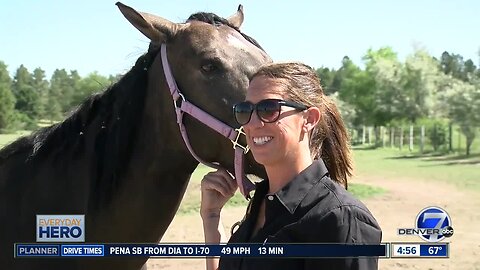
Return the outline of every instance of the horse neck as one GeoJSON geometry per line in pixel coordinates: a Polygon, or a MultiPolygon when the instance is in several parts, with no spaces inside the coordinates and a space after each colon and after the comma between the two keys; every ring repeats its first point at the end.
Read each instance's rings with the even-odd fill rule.
{"type": "MultiPolygon", "coordinates": [[[[140,117],[134,146],[130,161],[126,166],[123,182],[123,186],[114,199],[112,206],[116,209],[122,209],[122,213],[111,212],[96,218],[105,219],[107,223],[113,220],[117,225],[116,229],[107,231],[98,231],[98,235],[104,239],[106,237],[116,241],[156,241],[161,237],[173,218],[182,198],[191,175],[198,163],[190,154],[184,144],[176,121],[173,101],[169,93],[161,67],[159,63],[160,58],[156,57],[148,71],[148,85],[145,90],[144,108],[140,117]],[[148,218],[144,215],[153,216],[148,218]]],[[[131,89],[136,92],[141,89],[131,89]]]]}
{"type": "Polygon", "coordinates": [[[148,71],[148,85],[146,91],[145,106],[141,120],[138,144],[138,149],[145,149],[144,153],[150,153],[151,160],[156,162],[155,166],[163,168],[171,173],[175,170],[191,173],[198,163],[192,156],[185,145],[178,126],[172,97],[166,81],[161,61],[160,53],[158,53],[148,71]]]}

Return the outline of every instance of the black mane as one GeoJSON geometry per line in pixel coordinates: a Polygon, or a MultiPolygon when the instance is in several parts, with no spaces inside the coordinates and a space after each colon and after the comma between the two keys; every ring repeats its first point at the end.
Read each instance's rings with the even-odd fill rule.
{"type": "Polygon", "coordinates": [[[187,20],[187,22],[191,20],[199,21],[211,24],[217,26],[222,25],[226,25],[234,29],[240,33],[244,38],[255,46],[263,51],[265,51],[264,50],[257,41],[253,38],[240,31],[240,29],[234,26],[228,22],[228,20],[213,13],[205,12],[199,12],[191,15],[187,20]]]}
{"type": "Polygon", "coordinates": [[[95,177],[91,179],[92,203],[89,207],[97,208],[101,202],[109,202],[108,194],[114,194],[111,189],[116,189],[120,184],[118,176],[123,175],[124,165],[129,162],[140,123],[139,119],[144,109],[147,84],[147,71],[153,62],[157,52],[149,52],[138,59],[134,67],[117,82],[109,87],[102,93],[90,96],[65,120],[52,126],[40,129],[25,137],[21,138],[0,150],[0,166],[12,155],[24,155],[26,163],[30,163],[34,166],[42,166],[41,161],[48,157],[61,164],[64,158],[74,160],[80,158],[84,153],[87,136],[94,136],[94,142],[95,160],[88,160],[93,164],[98,163],[91,168],[97,168],[94,173],[95,177]]]}

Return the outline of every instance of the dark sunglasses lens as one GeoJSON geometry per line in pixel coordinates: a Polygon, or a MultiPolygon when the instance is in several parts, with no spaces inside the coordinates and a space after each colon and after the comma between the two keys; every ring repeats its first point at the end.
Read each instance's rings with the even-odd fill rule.
{"type": "Polygon", "coordinates": [[[250,120],[251,114],[253,110],[253,106],[251,103],[245,102],[241,102],[243,103],[239,103],[234,106],[234,112],[235,120],[236,120],[238,124],[243,125],[247,124],[250,120]]]}
{"type": "Polygon", "coordinates": [[[266,100],[259,102],[257,105],[257,112],[260,119],[264,122],[269,123],[274,122],[278,119],[280,112],[280,105],[278,101],[272,100],[266,100]]]}

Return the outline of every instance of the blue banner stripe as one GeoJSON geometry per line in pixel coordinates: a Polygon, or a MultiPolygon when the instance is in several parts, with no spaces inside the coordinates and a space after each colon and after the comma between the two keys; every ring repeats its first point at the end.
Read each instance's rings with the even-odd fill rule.
{"type": "Polygon", "coordinates": [[[130,256],[153,257],[203,257],[210,256],[241,257],[293,257],[302,258],[315,257],[319,258],[324,257],[330,257],[387,256],[387,244],[373,245],[320,244],[234,244],[224,245],[184,244],[59,244],[55,245],[49,244],[16,244],[16,257],[37,257],[42,256],[73,257],[121,257],[130,256]]]}

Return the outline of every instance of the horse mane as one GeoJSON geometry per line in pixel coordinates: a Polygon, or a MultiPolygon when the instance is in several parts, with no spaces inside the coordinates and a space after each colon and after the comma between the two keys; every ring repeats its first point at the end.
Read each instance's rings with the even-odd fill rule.
{"type": "Polygon", "coordinates": [[[16,155],[24,155],[26,164],[30,163],[34,166],[42,166],[41,160],[47,156],[56,162],[69,157],[73,160],[80,158],[85,150],[86,136],[94,136],[94,160],[87,161],[93,163],[98,162],[94,179],[91,179],[91,192],[94,208],[99,206],[100,201],[110,201],[109,194],[113,194],[112,190],[120,185],[118,176],[122,175],[125,165],[129,161],[136,139],[140,118],[144,108],[147,85],[147,70],[151,65],[157,53],[152,51],[138,58],[135,65],[117,82],[107,88],[104,92],[90,96],[65,120],[52,126],[39,129],[28,136],[22,137],[0,150],[0,167],[10,157],[16,155]]]}
{"type": "Polygon", "coordinates": [[[240,34],[248,41],[258,48],[264,51],[264,50],[260,45],[255,39],[240,31],[240,29],[234,26],[228,22],[228,20],[213,13],[205,12],[199,12],[192,14],[186,21],[194,20],[203,22],[208,23],[215,26],[224,25],[226,25],[234,29],[240,34]]]}

